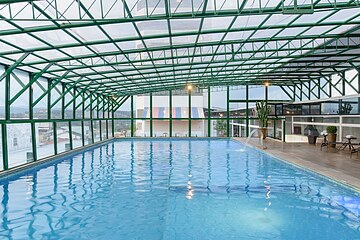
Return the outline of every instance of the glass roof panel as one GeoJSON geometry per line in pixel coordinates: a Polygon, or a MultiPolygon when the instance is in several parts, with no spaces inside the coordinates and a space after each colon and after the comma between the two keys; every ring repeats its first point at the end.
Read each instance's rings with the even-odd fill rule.
{"type": "Polygon", "coordinates": [[[199,29],[200,23],[200,19],[171,19],[170,21],[171,25],[172,33],[182,32],[191,31],[198,31],[199,29]]]}
{"type": "Polygon", "coordinates": [[[91,45],[91,48],[97,52],[118,52],[119,50],[119,48],[115,45],[111,43],[107,44],[105,44],[91,45]]]}
{"type": "Polygon", "coordinates": [[[216,33],[212,34],[201,34],[198,42],[200,43],[209,42],[220,41],[224,35],[224,33],[216,33]]]}
{"type": "Polygon", "coordinates": [[[119,23],[117,24],[112,24],[102,25],[103,29],[114,39],[121,39],[129,37],[136,37],[138,36],[134,28],[132,23],[119,23]]]}
{"type": "MultiPolygon", "coordinates": [[[[243,1],[221,0],[207,1],[207,9],[204,9],[205,0],[169,0],[171,14],[166,18],[165,0],[79,0],[63,0],[61,1],[36,1],[32,4],[26,3],[11,4],[10,8],[0,6],[0,14],[9,20],[0,21],[0,52],[6,53],[2,60],[11,63],[23,56],[22,49],[34,52],[22,62],[29,65],[36,72],[40,71],[52,60],[65,68],[54,67],[43,75],[50,77],[63,74],[67,69],[72,69],[86,78],[96,79],[101,78],[113,88],[106,91],[114,91],[120,87],[112,80],[126,81],[119,72],[114,72],[115,66],[136,81],[142,82],[142,86],[134,85],[127,80],[128,89],[148,91],[150,85],[147,80],[160,81],[159,86],[165,86],[175,73],[184,79],[196,77],[201,81],[202,76],[218,75],[233,80],[233,74],[245,74],[238,82],[250,76],[255,81],[259,74],[270,79],[276,79],[281,69],[281,64],[285,64],[289,61],[309,61],[308,66],[321,59],[343,59],[343,63],[354,59],[359,40],[355,37],[348,38],[344,36],[334,42],[329,36],[325,39],[318,34],[343,34],[359,26],[360,17],[359,6],[355,6],[353,1],[336,1],[336,8],[332,5],[335,1],[319,0],[313,14],[299,14],[294,6],[294,1],[267,0],[263,1],[248,1],[242,6],[243,1]],[[282,2],[286,5],[288,13],[282,14],[282,2]],[[101,27],[110,37],[115,39],[115,44],[102,32],[101,27]],[[142,67],[141,71],[148,74],[144,76],[133,67],[142,67]],[[47,16],[31,6],[37,7],[46,12],[47,16]],[[169,36],[168,21],[170,22],[172,36],[169,36]],[[226,32],[234,19],[230,32],[226,32]],[[9,23],[19,24],[19,29],[9,23]],[[9,41],[13,46],[8,45],[3,41],[9,41]],[[344,22],[354,18],[350,24],[344,22]],[[139,28],[140,36],[135,31],[139,28]],[[100,72],[110,71],[105,75],[100,72]],[[66,31],[75,36],[72,38],[66,31]],[[340,3],[348,3],[346,7],[340,3]],[[290,29],[285,27],[291,23],[290,29]],[[172,72],[175,67],[178,71],[172,72]],[[128,8],[130,15],[124,7],[128,8]],[[40,39],[35,39],[32,34],[40,39]]],[[[294,75],[311,70],[304,65],[294,69],[294,75]]],[[[310,4],[311,0],[297,1],[302,11],[305,3],[310,4]]],[[[79,77],[72,77],[63,81],[74,81],[79,77]]],[[[338,63],[328,62],[327,69],[338,63]]],[[[287,75],[280,78],[286,80],[287,75]]]]}
{"type": "Polygon", "coordinates": [[[234,17],[232,16],[230,17],[225,17],[209,18],[205,18],[204,20],[202,29],[205,30],[222,29],[227,29],[232,21],[233,21],[234,17]]]}
{"type": "Polygon", "coordinates": [[[168,34],[168,28],[167,21],[165,20],[156,20],[152,21],[143,21],[136,23],[136,25],[140,32],[142,36],[154,35],[161,34],[168,34]]]}
{"type": "MultiPolygon", "coordinates": [[[[11,24],[6,22],[7,21],[0,21],[0,28],[3,32],[5,30],[16,29],[16,27],[12,25],[11,24]]],[[[0,13],[1,15],[1,10],[0,13]]]]}
{"type": "Polygon", "coordinates": [[[67,34],[62,30],[52,30],[50,31],[44,31],[36,32],[35,35],[45,41],[51,44],[52,45],[59,45],[66,44],[79,43],[74,38],[67,34]]]}
{"type": "Polygon", "coordinates": [[[108,39],[104,33],[97,27],[96,26],[93,26],[89,27],[77,28],[71,29],[71,31],[72,33],[81,40],[84,41],[105,40],[103,39],[107,40],[108,39]]]}
{"type": "Polygon", "coordinates": [[[77,56],[81,55],[80,56],[89,54],[93,54],[90,50],[85,47],[82,46],[78,47],[64,48],[61,50],[67,53],[72,56],[77,56]]]}
{"type": "Polygon", "coordinates": [[[46,46],[46,45],[33,37],[28,35],[29,34],[22,33],[24,34],[20,34],[16,35],[16,37],[9,35],[11,36],[2,36],[1,39],[12,44],[21,48],[26,49],[37,47],[42,47],[46,46]]]}
{"type": "Polygon", "coordinates": [[[0,41],[0,48],[2,52],[6,52],[13,51],[17,50],[17,49],[1,41],[1,38],[0,41]]]}

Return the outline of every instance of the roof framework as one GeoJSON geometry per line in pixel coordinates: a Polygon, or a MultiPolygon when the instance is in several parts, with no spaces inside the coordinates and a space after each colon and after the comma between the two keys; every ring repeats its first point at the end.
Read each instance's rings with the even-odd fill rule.
{"type": "Polygon", "coordinates": [[[0,62],[8,65],[8,71],[17,68],[34,73],[34,81],[41,76],[78,86],[86,86],[88,90],[119,96],[183,88],[189,82],[200,88],[223,85],[256,85],[268,81],[275,85],[289,86],[319,78],[360,66],[360,0],[345,1],[337,0],[296,0],[290,1],[274,0],[67,0],[24,1],[18,0],[7,0],[0,3],[0,62]]]}

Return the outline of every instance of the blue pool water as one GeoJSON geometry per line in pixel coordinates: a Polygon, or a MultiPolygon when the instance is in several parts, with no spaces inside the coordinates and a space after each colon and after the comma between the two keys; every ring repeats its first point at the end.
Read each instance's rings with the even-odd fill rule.
{"type": "Polygon", "coordinates": [[[1,224],[0,239],[195,239],[360,239],[360,198],[358,193],[319,176],[284,163],[256,149],[248,148],[244,151],[243,144],[230,140],[118,140],[71,157],[49,163],[9,177],[0,179],[0,202],[1,224]]]}

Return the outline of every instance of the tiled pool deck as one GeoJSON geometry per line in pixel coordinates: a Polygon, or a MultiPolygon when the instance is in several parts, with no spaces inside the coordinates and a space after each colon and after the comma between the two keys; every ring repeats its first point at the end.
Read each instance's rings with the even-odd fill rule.
{"type": "MultiPolygon", "coordinates": [[[[285,143],[270,139],[266,139],[265,142],[266,149],[264,151],[276,157],[294,164],[301,166],[343,183],[350,185],[360,191],[360,155],[354,154],[351,159],[349,150],[339,151],[332,149],[324,149],[320,151],[320,145],[312,145],[305,143],[285,143]]],[[[259,147],[259,143],[258,140],[254,138],[248,143],[253,146],[259,147]]],[[[243,142],[247,140],[243,138],[233,138],[243,142]]]]}

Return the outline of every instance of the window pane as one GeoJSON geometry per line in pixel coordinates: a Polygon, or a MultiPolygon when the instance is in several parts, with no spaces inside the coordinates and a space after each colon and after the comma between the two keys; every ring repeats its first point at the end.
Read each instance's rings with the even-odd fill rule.
{"type": "Polygon", "coordinates": [[[100,141],[100,121],[96,120],[97,121],[93,121],[93,126],[94,138],[94,142],[96,142],[100,141]]]}
{"type": "Polygon", "coordinates": [[[226,137],[227,131],[227,123],[226,119],[220,119],[216,120],[212,120],[211,123],[211,137],[226,137]]]}
{"type": "Polygon", "coordinates": [[[112,126],[112,120],[108,120],[108,138],[112,138],[113,137],[112,126]]]}
{"type": "MultiPolygon", "coordinates": [[[[114,123],[115,133],[115,137],[125,137],[130,136],[131,125],[131,121],[129,120],[115,120],[114,123]]],[[[137,133],[135,132],[134,134],[136,135],[137,133]]],[[[141,130],[142,129],[138,130],[141,131],[141,130]]]]}
{"type": "Polygon", "coordinates": [[[49,156],[54,155],[54,140],[53,135],[54,137],[53,128],[53,123],[48,122],[46,123],[37,123],[35,124],[36,132],[36,137],[37,155],[38,159],[44,158],[49,156]]]}
{"type": "Polygon", "coordinates": [[[210,108],[211,113],[211,117],[216,118],[226,118],[227,114],[227,94],[226,89],[225,91],[211,92],[210,94],[211,99],[210,102],[211,110],[210,108]]]}
{"type": "Polygon", "coordinates": [[[81,147],[82,145],[82,126],[80,121],[70,123],[72,124],[72,136],[73,148],[81,147]]]}
{"type": "Polygon", "coordinates": [[[29,162],[33,161],[32,143],[31,134],[31,128],[30,124],[7,124],[7,136],[9,169],[10,168],[29,162]]]}
{"type": "Polygon", "coordinates": [[[89,121],[84,121],[84,127],[85,141],[85,145],[92,144],[92,137],[91,126],[91,122],[89,121]]]}
{"type": "Polygon", "coordinates": [[[54,119],[61,119],[61,113],[62,99],[59,99],[61,95],[62,88],[61,84],[57,84],[51,91],[51,106],[52,104],[51,113],[51,118],[54,119]]]}
{"type": "MultiPolygon", "coordinates": [[[[84,113],[85,114],[84,118],[88,118],[88,119],[92,116],[90,116],[91,99],[91,95],[92,94],[88,93],[86,95],[85,93],[85,98],[87,98],[84,104],[85,104],[84,106],[86,107],[90,105],[90,107],[87,108],[84,113]]],[[[79,108],[82,109],[82,107],[79,108]]]]}
{"type": "MultiPolygon", "coordinates": [[[[28,89],[22,93],[11,105],[10,110],[10,117],[13,118],[29,118],[29,91],[28,89]]],[[[29,80],[29,74],[22,71],[20,71],[14,70],[12,74],[10,76],[10,99],[12,99],[23,89],[24,85],[28,84],[29,80]]]]}
{"type": "Polygon", "coordinates": [[[107,120],[101,120],[101,128],[102,138],[100,139],[104,140],[107,139],[107,120]]]}
{"type": "Polygon", "coordinates": [[[173,120],[173,126],[172,124],[173,129],[172,129],[174,138],[175,137],[188,137],[189,133],[189,121],[187,120],[173,120]]]}
{"type": "Polygon", "coordinates": [[[73,117],[74,102],[72,102],[73,97],[73,93],[74,89],[69,86],[67,86],[66,85],[65,90],[67,93],[65,95],[65,107],[69,102],[70,104],[70,105],[66,107],[64,112],[65,116],[63,116],[67,119],[72,119],[73,117]]]}
{"type": "Polygon", "coordinates": [[[154,137],[169,137],[169,121],[167,120],[155,120],[157,119],[153,120],[153,131],[154,137]]]}
{"type": "MultiPolygon", "coordinates": [[[[83,98],[83,94],[80,94],[80,95],[76,97],[75,103],[76,111],[76,119],[82,119],[83,117],[83,111],[82,111],[83,109],[82,104],[83,98]]],[[[82,89],[77,89],[77,93],[76,91],[75,95],[78,95],[81,90],[82,89]]]]}
{"type": "MultiPolygon", "coordinates": [[[[41,99],[35,106],[33,109],[34,118],[37,119],[47,119],[47,110],[48,96],[46,93],[41,99]]],[[[42,78],[41,78],[32,85],[33,87],[33,102],[37,101],[44,93],[48,88],[48,84],[46,79],[42,78]]]]}
{"type": "Polygon", "coordinates": [[[69,123],[67,122],[58,122],[57,125],[57,145],[58,153],[59,153],[70,150],[69,131],[69,123]]]}

